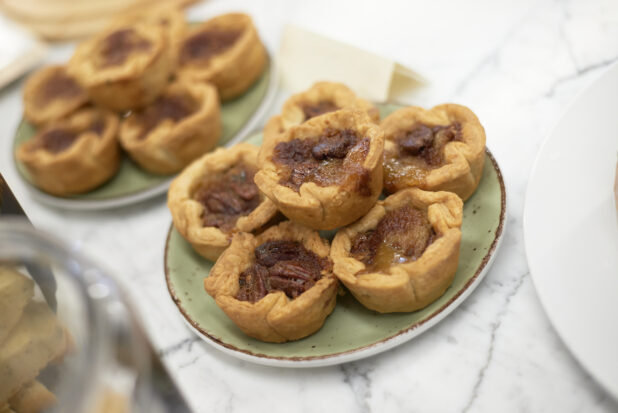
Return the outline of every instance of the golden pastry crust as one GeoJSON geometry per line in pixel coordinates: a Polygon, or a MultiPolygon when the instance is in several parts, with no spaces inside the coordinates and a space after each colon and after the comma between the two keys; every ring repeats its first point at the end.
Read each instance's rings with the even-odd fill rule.
{"type": "Polygon", "coordinates": [[[337,277],[365,307],[382,313],[415,311],[428,305],[442,295],[452,282],[458,266],[461,231],[463,203],[459,197],[450,192],[428,192],[413,187],[399,192],[377,203],[367,215],[354,224],[339,231],[332,242],[331,257],[334,264],[334,271],[337,277]],[[388,211],[393,210],[408,205],[427,210],[428,218],[436,234],[436,238],[425,250],[417,260],[399,264],[393,264],[387,272],[362,272],[368,267],[351,255],[352,242],[356,235],[376,228],[378,224],[388,211]]]}
{"type": "Polygon", "coordinates": [[[112,26],[98,35],[79,45],[69,63],[68,70],[87,91],[91,99],[99,105],[117,111],[122,111],[142,107],[154,100],[166,85],[173,67],[173,63],[166,30],[159,24],[141,22],[125,26],[112,26]]]}
{"type": "Polygon", "coordinates": [[[287,100],[282,107],[281,114],[273,116],[266,124],[263,132],[265,141],[271,139],[275,136],[284,132],[293,126],[299,125],[313,117],[336,110],[346,108],[354,108],[366,111],[367,113],[374,122],[379,122],[379,110],[369,102],[356,96],[355,93],[343,84],[334,82],[318,82],[306,91],[294,95],[287,100]]]}
{"type": "Polygon", "coordinates": [[[222,100],[229,100],[245,92],[261,75],[265,67],[267,60],[266,51],[260,39],[252,20],[248,15],[240,13],[229,13],[214,18],[189,31],[180,49],[178,77],[193,82],[211,82],[216,86],[222,100]]]}
{"type": "Polygon", "coordinates": [[[25,165],[36,185],[42,190],[52,194],[62,196],[86,192],[97,187],[112,177],[117,171],[120,165],[120,149],[116,138],[119,122],[117,116],[102,109],[86,108],[76,112],[66,119],[51,123],[41,130],[31,139],[20,146],[17,150],[16,157],[25,165]]]}
{"type": "Polygon", "coordinates": [[[221,256],[204,280],[205,289],[215,300],[217,304],[245,334],[263,341],[272,342],[282,342],[301,339],[319,330],[327,317],[334,309],[338,287],[337,281],[330,270],[322,270],[322,277],[317,283],[294,299],[290,299],[283,291],[271,292],[256,302],[242,301],[235,298],[239,290],[239,278],[241,273],[249,268],[255,260],[254,249],[268,240],[289,240],[299,242],[308,250],[323,258],[327,258],[329,254],[329,246],[327,241],[321,238],[317,232],[291,222],[287,221],[269,229],[257,236],[245,233],[235,234],[230,246],[221,256]]]}
{"type": "Polygon", "coordinates": [[[67,74],[66,67],[61,65],[54,65],[42,68],[29,77],[25,84],[23,93],[24,107],[24,116],[29,122],[39,125],[63,118],[70,114],[88,102],[88,95],[82,88],[74,78],[67,74]]]}
{"type": "Polygon", "coordinates": [[[237,232],[251,232],[261,229],[276,216],[277,210],[274,204],[269,200],[261,195],[261,201],[257,207],[247,215],[238,218],[231,231],[225,232],[215,227],[204,227],[202,217],[205,210],[204,206],[194,198],[196,192],[206,179],[210,182],[214,182],[227,170],[240,163],[253,167],[257,170],[257,156],[258,148],[250,144],[240,143],[228,149],[220,148],[213,152],[205,155],[195,161],[173,180],[168,191],[168,207],[171,213],[174,225],[179,232],[192,246],[198,253],[207,259],[215,261],[224,250],[229,246],[232,235],[237,232]]]}
{"type": "Polygon", "coordinates": [[[384,170],[385,189],[391,193],[410,187],[417,187],[431,191],[447,191],[456,193],[464,200],[468,199],[474,192],[478,186],[482,175],[485,157],[485,131],[475,114],[467,107],[455,104],[441,104],[429,110],[417,107],[409,107],[397,110],[382,121],[381,126],[384,131],[386,140],[384,151],[385,172],[384,170]],[[461,138],[450,141],[443,148],[443,161],[436,167],[429,167],[421,162],[415,165],[405,167],[397,161],[399,157],[400,150],[396,142],[398,135],[405,133],[420,125],[431,127],[453,125],[460,124],[461,138]]]}
{"type": "Polygon", "coordinates": [[[150,6],[145,10],[141,10],[122,16],[114,21],[113,25],[121,27],[141,22],[160,25],[164,29],[167,39],[167,43],[170,49],[171,58],[175,70],[178,61],[179,49],[187,30],[187,26],[182,9],[174,5],[163,4],[158,6],[156,5],[150,6]]]}
{"type": "Polygon", "coordinates": [[[183,82],[176,82],[169,85],[155,101],[141,110],[133,112],[121,122],[119,138],[121,144],[133,160],[144,169],[157,174],[171,174],[179,171],[195,159],[211,149],[217,144],[221,134],[221,125],[220,106],[216,90],[211,84],[187,84],[183,82]]]}
{"type": "Polygon", "coordinates": [[[294,127],[270,140],[263,143],[261,150],[261,168],[255,176],[255,181],[262,192],[274,202],[282,213],[292,220],[314,229],[333,229],[350,223],[361,217],[374,205],[382,190],[382,162],[384,135],[380,128],[372,122],[366,112],[356,109],[344,109],[320,116],[294,127]],[[281,183],[286,173],[286,167],[273,162],[273,155],[278,144],[284,142],[289,142],[296,139],[302,141],[323,135],[326,130],[350,130],[356,132],[359,140],[368,139],[368,149],[362,163],[357,160],[364,149],[358,144],[350,149],[343,161],[340,176],[343,183],[320,186],[313,182],[304,181],[297,191],[281,183]]]}

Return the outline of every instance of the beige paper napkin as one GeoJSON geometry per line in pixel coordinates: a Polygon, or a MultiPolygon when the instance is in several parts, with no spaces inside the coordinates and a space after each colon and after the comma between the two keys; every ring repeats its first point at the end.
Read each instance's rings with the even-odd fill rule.
{"type": "Polygon", "coordinates": [[[281,79],[285,88],[295,92],[309,88],[312,84],[318,81],[332,81],[344,83],[362,97],[375,102],[384,102],[392,99],[401,92],[427,82],[425,78],[416,72],[392,60],[386,58],[291,25],[287,25],[284,29],[281,42],[279,56],[281,71],[281,79]]]}

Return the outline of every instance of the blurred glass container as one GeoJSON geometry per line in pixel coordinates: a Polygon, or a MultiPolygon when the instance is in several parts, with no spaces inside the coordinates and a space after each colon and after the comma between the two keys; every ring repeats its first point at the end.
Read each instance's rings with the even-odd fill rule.
{"type": "Polygon", "coordinates": [[[9,201],[6,188],[0,191],[0,304],[0,412],[49,411],[84,413],[105,412],[189,412],[188,408],[152,350],[130,306],[114,281],[94,263],[73,251],[59,239],[34,229],[25,218],[5,217],[8,206],[15,200],[9,201]]]}

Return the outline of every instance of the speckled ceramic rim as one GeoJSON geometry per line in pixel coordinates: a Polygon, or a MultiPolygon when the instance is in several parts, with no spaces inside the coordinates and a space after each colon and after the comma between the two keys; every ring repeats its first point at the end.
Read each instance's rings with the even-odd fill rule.
{"type": "Polygon", "coordinates": [[[421,334],[442,320],[463,302],[473,291],[486,275],[495,258],[496,253],[500,246],[506,222],[506,192],[503,178],[497,162],[490,151],[486,148],[486,153],[495,171],[500,185],[501,205],[499,223],[496,229],[493,242],[481,262],[475,273],[461,289],[444,305],[424,320],[413,324],[391,336],[366,346],[343,352],[320,356],[304,357],[278,357],[255,353],[235,347],[210,335],[195,322],[186,312],[170,281],[170,277],[167,259],[167,253],[173,226],[171,225],[166,240],[164,265],[167,287],[172,299],[182,314],[186,323],[195,333],[204,338],[206,342],[218,349],[234,357],[255,363],[270,366],[299,368],[304,367],[319,367],[340,364],[372,356],[393,348],[421,334]]]}
{"type": "MultiPolygon", "coordinates": [[[[53,207],[72,210],[98,210],[116,208],[138,203],[157,196],[166,193],[170,184],[173,179],[173,176],[161,183],[149,188],[130,194],[118,197],[107,199],[91,200],[64,198],[51,195],[42,191],[24,178],[17,168],[17,161],[14,150],[13,155],[14,167],[21,179],[25,182],[28,189],[33,198],[42,203],[53,207]]],[[[264,97],[257,109],[233,137],[224,146],[229,147],[245,139],[249,133],[253,131],[263,119],[274,101],[279,82],[278,75],[278,61],[272,57],[273,55],[269,53],[270,58],[269,60],[270,80],[264,97]]]]}

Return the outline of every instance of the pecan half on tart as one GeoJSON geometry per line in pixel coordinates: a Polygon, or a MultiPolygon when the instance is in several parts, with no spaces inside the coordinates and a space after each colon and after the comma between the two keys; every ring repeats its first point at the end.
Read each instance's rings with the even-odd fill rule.
{"type": "Polygon", "coordinates": [[[122,121],[120,129],[120,143],[130,156],[135,161],[143,168],[153,173],[168,174],[178,172],[195,159],[214,147],[221,136],[221,125],[220,106],[216,90],[211,84],[187,84],[179,81],[169,85],[152,103],[141,109],[133,111],[122,121]]]}
{"type": "Polygon", "coordinates": [[[454,192],[464,200],[468,199],[475,191],[481,179],[485,157],[485,131],[475,114],[465,106],[453,104],[443,104],[428,110],[417,107],[409,107],[397,110],[382,121],[381,126],[385,134],[384,163],[384,187],[390,194],[409,187],[418,187],[425,190],[454,192]]]}
{"type": "Polygon", "coordinates": [[[175,227],[200,255],[214,262],[228,246],[234,233],[260,231],[270,224],[277,214],[277,210],[273,203],[262,195],[252,180],[257,169],[257,156],[258,148],[250,144],[242,143],[228,149],[220,148],[199,158],[182,171],[171,184],[168,193],[168,204],[175,227]]]}
{"type": "Polygon", "coordinates": [[[69,63],[68,70],[87,91],[91,99],[97,104],[116,111],[122,111],[141,107],[153,101],[166,85],[173,66],[172,58],[165,29],[159,24],[138,23],[133,25],[123,26],[113,26],[96,36],[79,45],[69,63]]]}
{"type": "Polygon", "coordinates": [[[24,116],[28,121],[38,125],[63,118],[72,113],[79,108],[85,105],[88,101],[88,95],[72,76],[68,75],[65,66],[57,65],[45,67],[39,70],[29,77],[25,84],[23,97],[24,105],[24,116]]]}
{"type": "Polygon", "coordinates": [[[254,180],[262,192],[274,202],[282,213],[292,220],[314,229],[333,229],[350,223],[361,217],[374,205],[382,190],[382,160],[384,137],[381,130],[364,111],[353,109],[344,109],[313,118],[264,143],[261,148],[261,167],[254,180]]]}
{"type": "Polygon", "coordinates": [[[118,119],[116,115],[103,109],[85,108],[76,112],[65,119],[49,123],[46,127],[38,131],[34,137],[20,146],[17,150],[16,157],[24,164],[38,188],[55,195],[68,195],[86,192],[104,183],[116,173],[120,165],[120,152],[116,137],[118,129],[118,119]]]}
{"type": "Polygon", "coordinates": [[[336,276],[365,307],[382,313],[415,311],[428,305],[442,295],[452,282],[458,266],[461,231],[463,203],[457,195],[447,192],[431,192],[410,188],[399,192],[377,203],[367,215],[349,227],[339,230],[332,243],[331,254],[336,276]]]}
{"type": "Polygon", "coordinates": [[[235,235],[230,246],[217,261],[204,282],[205,289],[215,300],[217,304],[245,334],[263,341],[272,342],[282,342],[301,339],[319,330],[327,317],[334,309],[338,287],[338,283],[332,272],[328,242],[320,237],[317,231],[286,221],[256,236],[246,233],[239,233],[235,235]]]}
{"type": "Polygon", "coordinates": [[[356,108],[367,112],[367,113],[374,122],[379,122],[379,110],[369,102],[356,96],[355,93],[343,84],[332,82],[318,82],[306,91],[292,96],[284,103],[280,115],[275,115],[269,120],[264,129],[264,140],[272,139],[273,136],[284,132],[291,127],[300,124],[314,117],[345,108],[356,108]]]}
{"type": "Polygon", "coordinates": [[[222,15],[209,20],[189,31],[180,47],[178,77],[193,82],[210,82],[216,86],[222,100],[229,100],[245,92],[260,76],[264,70],[267,59],[266,51],[249,16],[241,13],[231,13],[222,15]]]}

